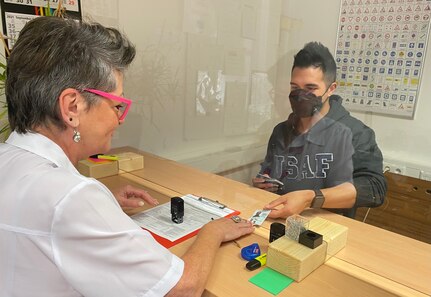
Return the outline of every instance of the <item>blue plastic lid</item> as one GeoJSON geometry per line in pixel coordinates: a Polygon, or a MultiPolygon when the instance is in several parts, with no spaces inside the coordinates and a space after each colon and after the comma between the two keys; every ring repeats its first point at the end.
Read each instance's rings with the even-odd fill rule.
{"type": "Polygon", "coordinates": [[[254,243],[241,249],[241,254],[242,258],[248,261],[252,260],[261,255],[261,253],[259,245],[256,243],[254,243]]]}

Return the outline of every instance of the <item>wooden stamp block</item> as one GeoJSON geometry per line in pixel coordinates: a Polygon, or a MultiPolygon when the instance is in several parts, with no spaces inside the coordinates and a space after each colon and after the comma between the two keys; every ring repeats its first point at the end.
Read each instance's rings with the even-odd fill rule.
{"type": "Polygon", "coordinates": [[[119,169],[127,172],[136,170],[141,169],[144,167],[144,157],[141,155],[136,153],[130,152],[126,152],[122,153],[116,154],[117,155],[119,159],[118,161],[119,165],[119,169]]]}
{"type": "Polygon", "coordinates": [[[327,253],[326,260],[333,256],[343,248],[346,246],[347,238],[348,228],[339,224],[329,221],[319,217],[315,217],[309,221],[309,229],[313,231],[322,235],[323,237],[323,241],[327,243],[327,253]]]}
{"type": "Polygon", "coordinates": [[[77,170],[83,175],[88,176],[86,177],[100,178],[108,176],[110,176],[118,174],[118,162],[116,161],[110,161],[94,162],[87,160],[82,160],[78,162],[77,166],[77,170]]]}
{"type": "Polygon", "coordinates": [[[348,228],[344,226],[334,223],[319,217],[315,217],[309,221],[309,230],[313,231],[323,236],[323,243],[314,249],[312,249],[284,235],[270,244],[268,249],[267,258],[267,266],[281,273],[286,275],[299,282],[314,270],[343,248],[345,247],[347,239],[348,228]]]}
{"type": "Polygon", "coordinates": [[[309,248],[285,236],[283,236],[272,242],[269,246],[267,254],[267,265],[268,267],[288,276],[298,282],[302,280],[319,266],[325,262],[327,245],[324,242],[319,246],[314,249],[309,248]]]}

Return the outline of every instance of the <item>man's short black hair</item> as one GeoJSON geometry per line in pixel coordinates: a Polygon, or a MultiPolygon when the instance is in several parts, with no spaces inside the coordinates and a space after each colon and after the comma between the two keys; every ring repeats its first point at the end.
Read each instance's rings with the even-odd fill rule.
{"type": "Polygon", "coordinates": [[[308,42],[294,57],[294,61],[292,69],[292,72],[295,67],[303,68],[314,67],[319,68],[323,71],[324,80],[328,88],[336,79],[336,64],[334,59],[328,48],[319,42],[308,42]]]}

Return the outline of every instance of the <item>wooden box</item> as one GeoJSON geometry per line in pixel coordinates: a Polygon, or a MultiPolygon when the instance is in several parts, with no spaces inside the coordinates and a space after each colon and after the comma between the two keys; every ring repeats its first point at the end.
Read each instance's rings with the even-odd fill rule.
{"type": "Polygon", "coordinates": [[[323,264],[326,258],[326,252],[327,246],[325,242],[324,242],[319,246],[314,249],[309,248],[286,236],[282,236],[270,244],[267,255],[267,265],[268,267],[288,276],[298,282],[303,279],[318,267],[323,264]]]}
{"type": "Polygon", "coordinates": [[[119,169],[127,172],[142,169],[144,166],[144,157],[141,155],[136,153],[130,152],[126,152],[122,153],[116,154],[119,158],[118,162],[119,166],[119,169]]]}
{"type": "Polygon", "coordinates": [[[116,161],[109,161],[109,160],[98,162],[94,162],[87,160],[82,160],[78,162],[77,166],[77,170],[83,175],[88,176],[86,177],[100,178],[108,176],[116,175],[119,171],[118,166],[118,162],[116,161]]]}
{"type": "Polygon", "coordinates": [[[301,244],[296,241],[284,236],[276,240],[269,245],[267,256],[267,266],[299,282],[314,270],[346,246],[348,229],[349,228],[318,217],[309,220],[309,229],[323,236],[323,244],[313,249],[309,248],[301,244]]]}
{"type": "Polygon", "coordinates": [[[316,217],[309,221],[309,229],[319,234],[323,235],[323,241],[327,243],[327,256],[325,261],[336,254],[343,248],[345,247],[347,240],[348,228],[339,224],[329,221],[319,217],[316,217]]]}

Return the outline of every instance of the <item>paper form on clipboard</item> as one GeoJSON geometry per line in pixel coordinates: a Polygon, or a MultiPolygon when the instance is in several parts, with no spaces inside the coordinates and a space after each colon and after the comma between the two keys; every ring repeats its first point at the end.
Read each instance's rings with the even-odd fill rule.
{"type": "Polygon", "coordinates": [[[188,194],[181,197],[184,201],[184,218],[183,223],[177,224],[171,221],[170,202],[157,206],[132,216],[131,218],[142,228],[150,232],[159,243],[168,248],[189,238],[197,234],[201,227],[213,219],[217,219],[223,217],[228,217],[239,214],[239,211],[234,210],[227,207],[214,201],[199,197],[191,194],[188,194]]]}

